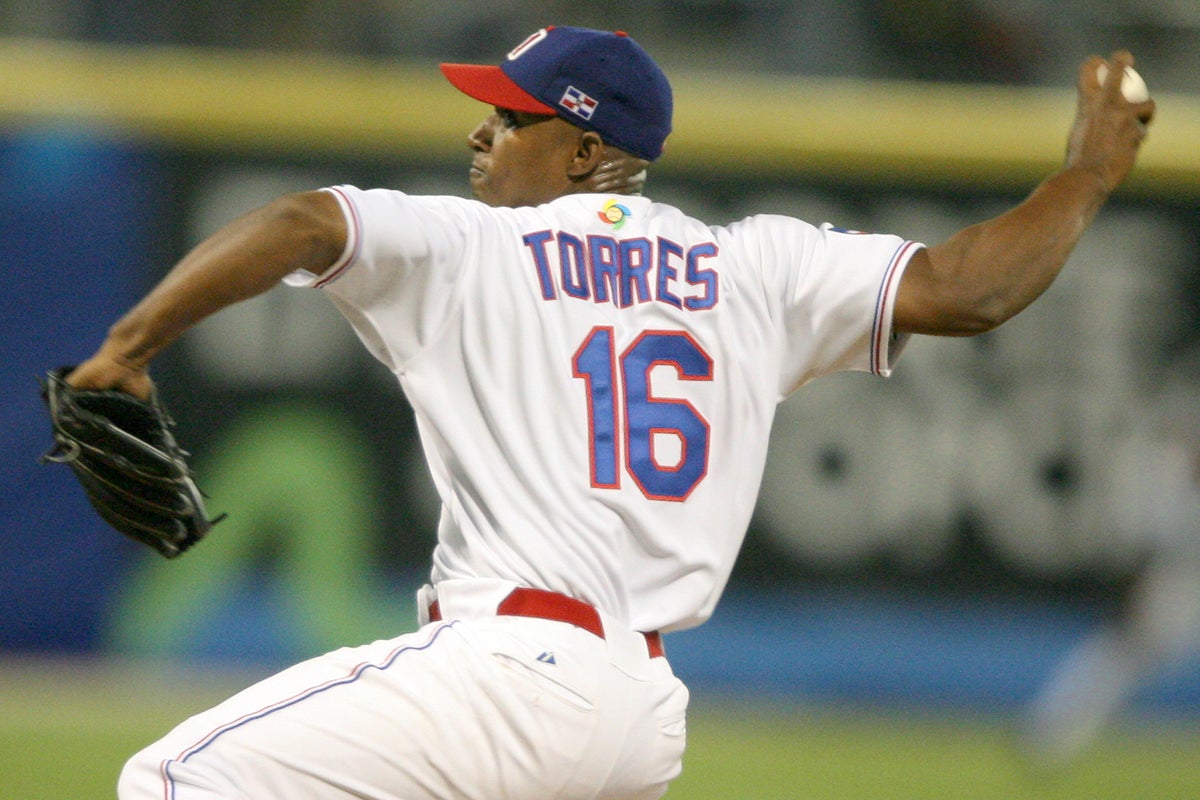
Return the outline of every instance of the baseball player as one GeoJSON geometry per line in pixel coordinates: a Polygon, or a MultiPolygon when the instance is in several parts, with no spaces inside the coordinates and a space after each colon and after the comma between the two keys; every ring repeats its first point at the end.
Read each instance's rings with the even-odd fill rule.
{"type": "MultiPolygon", "coordinates": [[[[428,464],[443,504],[429,585],[420,590],[421,627],[394,639],[338,650],[287,669],[186,722],[128,761],[119,782],[120,798],[438,798],[656,798],[681,771],[688,691],[672,673],[660,634],[697,625],[710,616],[730,573],[754,507],[775,405],[803,383],[836,370],[863,370],[886,376],[910,333],[965,335],[989,330],[1025,307],[1049,285],[1098,209],[1129,173],[1155,106],[1122,99],[1117,68],[1101,86],[1095,57],[1079,69],[1079,109],[1064,165],[1012,210],[928,248],[898,236],[860,233],[769,215],[715,227],[640,195],[647,165],[659,157],[671,128],[672,96],[667,78],[642,48],[626,34],[552,26],[513,47],[500,65],[442,65],[453,86],[491,107],[469,138],[472,200],[342,186],[285,196],[231,223],[186,256],[153,291],[115,325],[97,353],[68,377],[71,385],[150,393],[150,359],[202,317],[284,282],[328,294],[372,353],[393,371],[415,411],[428,464]]],[[[1122,51],[1109,64],[1133,63],[1122,51]]]]}
{"type": "Polygon", "coordinates": [[[1061,661],[1055,665],[1026,708],[1019,731],[1022,751],[1033,767],[1053,769],[1068,766],[1091,748],[1142,689],[1200,656],[1200,408],[1195,391],[1199,353],[1191,353],[1172,365],[1171,374],[1147,407],[1139,410],[1146,418],[1132,421],[1131,428],[1143,433],[1146,445],[1112,449],[1109,454],[1122,468],[1122,480],[1115,488],[1124,529],[1144,538],[1145,553],[1129,589],[1110,613],[1092,630],[1075,642],[1061,661]]]}

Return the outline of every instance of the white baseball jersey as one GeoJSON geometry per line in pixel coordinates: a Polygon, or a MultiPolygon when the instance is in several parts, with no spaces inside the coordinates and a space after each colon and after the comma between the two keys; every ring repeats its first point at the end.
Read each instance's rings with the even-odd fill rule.
{"type": "Polygon", "coordinates": [[[324,287],[374,354],[395,371],[416,412],[425,451],[444,505],[432,575],[440,617],[411,633],[325,654],[272,676],[184,722],[126,762],[117,789],[122,800],[303,796],[314,800],[476,798],[650,800],[660,797],[681,769],[688,691],[644,631],[685,628],[708,618],[728,577],[755,504],[774,408],[791,389],[820,374],[844,368],[886,372],[897,348],[888,335],[897,282],[916,245],[890,236],[860,235],[780,217],[755,217],[724,228],[707,227],[672,208],[639,198],[579,194],[537,208],[495,209],[473,201],[336,187],[351,232],[344,255],[322,276],[294,275],[290,282],[324,287]],[[519,585],[569,595],[596,606],[599,628],[497,612],[519,585]]]}
{"type": "Polygon", "coordinates": [[[850,369],[886,374],[900,347],[890,334],[894,296],[906,263],[920,245],[893,236],[856,233],[779,216],[755,216],[722,228],[709,226],[648,198],[589,194],[568,196],[537,208],[493,208],[475,201],[341,186],[332,189],[348,220],[349,238],[342,258],[322,276],[295,275],[290,281],[326,290],[373,354],[396,374],[413,407],[434,482],[444,503],[431,579],[496,578],[579,597],[636,630],[680,630],[708,619],[727,581],[755,506],[775,405],[793,389],[826,372],[850,369]]]}

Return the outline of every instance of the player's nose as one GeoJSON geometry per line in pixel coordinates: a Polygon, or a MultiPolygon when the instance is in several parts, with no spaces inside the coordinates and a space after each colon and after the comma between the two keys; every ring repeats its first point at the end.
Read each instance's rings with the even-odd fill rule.
{"type": "Polygon", "coordinates": [[[495,119],[495,115],[490,115],[479,123],[479,124],[468,136],[468,145],[472,150],[479,151],[484,151],[490,148],[493,138],[495,119]]]}

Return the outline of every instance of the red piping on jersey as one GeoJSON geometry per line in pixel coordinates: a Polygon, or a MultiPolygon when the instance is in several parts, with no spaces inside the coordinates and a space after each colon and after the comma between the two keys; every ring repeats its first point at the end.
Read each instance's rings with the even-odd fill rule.
{"type": "Polygon", "coordinates": [[[350,265],[356,262],[360,254],[362,239],[361,233],[362,225],[357,207],[346,193],[339,188],[335,187],[328,190],[337,196],[348,211],[347,249],[342,259],[331,266],[325,275],[313,284],[313,288],[322,288],[338,278],[350,265]]]}
{"type": "Polygon", "coordinates": [[[899,247],[889,263],[884,276],[876,306],[873,337],[870,358],[870,368],[872,373],[880,373],[886,364],[887,345],[892,332],[884,327],[885,310],[888,304],[888,299],[892,292],[892,286],[901,265],[906,264],[912,250],[920,245],[912,241],[905,241],[899,247]]]}

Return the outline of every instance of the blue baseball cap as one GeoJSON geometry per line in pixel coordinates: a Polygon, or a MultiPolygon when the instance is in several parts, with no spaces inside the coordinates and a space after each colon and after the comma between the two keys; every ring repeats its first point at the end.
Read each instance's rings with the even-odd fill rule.
{"type": "Polygon", "coordinates": [[[443,63],[440,70],[455,87],[472,98],[502,108],[536,114],[554,114],[576,126],[599,134],[605,142],[651,162],[659,157],[670,131],[673,106],[671,87],[662,69],[626,32],[609,32],[565,26],[550,26],[535,32],[512,50],[500,66],[443,63]]]}

